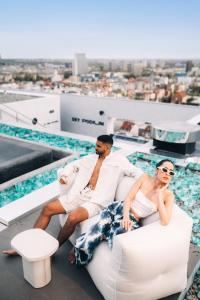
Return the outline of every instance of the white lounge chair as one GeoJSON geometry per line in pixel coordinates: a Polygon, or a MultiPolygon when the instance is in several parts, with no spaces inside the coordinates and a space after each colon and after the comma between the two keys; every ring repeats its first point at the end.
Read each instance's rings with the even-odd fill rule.
{"type": "MultiPolygon", "coordinates": [[[[189,249],[192,226],[192,219],[181,209],[174,204],[172,217],[169,224],[165,227],[160,224],[158,212],[144,219],[142,227],[136,230],[119,235],[114,238],[114,243],[111,251],[106,242],[102,242],[96,250],[92,260],[87,267],[88,271],[96,286],[106,300],[148,300],[159,299],[181,291],[186,287],[187,279],[187,266],[189,255],[189,249]]],[[[124,177],[118,187],[115,200],[120,201],[124,199],[133,183],[135,179],[128,177],[124,177]]],[[[85,232],[90,225],[96,221],[96,216],[81,223],[76,229],[75,233],[69,238],[73,245],[75,241],[80,234],[85,232]]],[[[61,226],[65,223],[66,215],[60,215],[61,226]]]]}

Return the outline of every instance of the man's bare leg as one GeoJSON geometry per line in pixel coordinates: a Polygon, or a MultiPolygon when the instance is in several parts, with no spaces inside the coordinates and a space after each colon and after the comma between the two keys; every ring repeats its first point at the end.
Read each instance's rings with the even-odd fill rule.
{"type": "MultiPolygon", "coordinates": [[[[88,212],[85,208],[81,207],[78,207],[78,208],[72,211],[69,215],[65,224],[61,230],[58,237],[59,245],[60,246],[69,238],[74,231],[76,227],[76,225],[85,220],[89,218],[88,212]]],[[[75,251],[71,250],[68,255],[68,259],[70,263],[74,263],[75,259],[74,252],[75,251]]]]}
{"type": "Polygon", "coordinates": [[[45,230],[47,227],[49,223],[52,216],[59,214],[65,213],[65,210],[61,204],[59,200],[60,199],[56,199],[50,202],[46,205],[44,207],[42,210],[41,214],[39,216],[34,225],[34,228],[39,228],[45,230]]]}
{"type": "MultiPolygon", "coordinates": [[[[49,223],[52,216],[55,215],[63,213],[65,213],[65,211],[60,202],[58,199],[55,199],[44,206],[40,215],[36,221],[34,228],[40,228],[44,230],[46,229],[49,223]]],[[[3,250],[2,253],[5,254],[12,256],[17,255],[19,254],[13,249],[9,249],[7,250],[3,250]]]]}

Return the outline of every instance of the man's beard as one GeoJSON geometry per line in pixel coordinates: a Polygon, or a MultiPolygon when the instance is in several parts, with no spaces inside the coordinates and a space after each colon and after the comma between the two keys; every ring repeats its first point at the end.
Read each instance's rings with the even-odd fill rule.
{"type": "Polygon", "coordinates": [[[96,154],[100,157],[104,155],[104,152],[102,151],[96,151],[96,154]]]}

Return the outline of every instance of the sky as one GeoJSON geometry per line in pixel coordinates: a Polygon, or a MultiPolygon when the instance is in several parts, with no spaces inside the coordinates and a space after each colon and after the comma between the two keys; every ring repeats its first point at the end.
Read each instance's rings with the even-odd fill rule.
{"type": "Polygon", "coordinates": [[[12,0],[0,0],[0,53],[3,58],[63,58],[61,59],[73,58],[75,53],[84,52],[88,58],[119,58],[126,59],[149,58],[200,58],[200,0],[194,0],[76,0],[12,0]]]}

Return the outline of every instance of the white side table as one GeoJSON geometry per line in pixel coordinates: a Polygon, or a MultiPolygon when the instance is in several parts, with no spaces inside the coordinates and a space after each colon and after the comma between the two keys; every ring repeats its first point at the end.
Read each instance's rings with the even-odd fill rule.
{"type": "Polygon", "coordinates": [[[51,278],[51,271],[50,256],[54,254],[58,248],[59,244],[57,240],[45,231],[41,229],[31,229],[22,232],[15,236],[11,241],[11,245],[22,257],[23,270],[24,274],[24,278],[35,288],[40,288],[46,285],[50,282],[51,278]]]}

